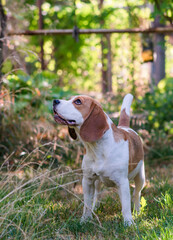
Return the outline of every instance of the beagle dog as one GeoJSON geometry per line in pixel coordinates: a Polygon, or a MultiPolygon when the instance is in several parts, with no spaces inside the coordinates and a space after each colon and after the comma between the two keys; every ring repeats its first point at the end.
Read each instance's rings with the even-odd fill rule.
{"type": "Polygon", "coordinates": [[[84,204],[83,215],[81,220],[84,221],[92,217],[92,213],[99,201],[99,194],[102,182],[107,186],[117,186],[122,208],[122,213],[125,225],[131,225],[133,222],[131,211],[131,198],[130,194],[129,181],[134,179],[135,183],[135,188],[133,194],[133,200],[136,212],[139,212],[140,206],[140,196],[145,182],[144,161],[144,153],[141,139],[135,131],[129,127],[130,123],[130,108],[133,98],[132,94],[128,94],[124,97],[122,105],[118,127],[116,126],[104,111],[99,103],[90,97],[83,95],[76,96],[69,100],[53,100],[53,106],[54,118],[57,123],[68,126],[70,136],[74,139],[79,139],[83,144],[85,148],[85,152],[82,163],[83,177],[82,183],[84,196],[84,204]]]}

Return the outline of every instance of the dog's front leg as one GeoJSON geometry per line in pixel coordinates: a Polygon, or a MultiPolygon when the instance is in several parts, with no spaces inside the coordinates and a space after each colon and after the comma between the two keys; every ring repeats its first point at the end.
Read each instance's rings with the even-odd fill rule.
{"type": "Polygon", "coordinates": [[[94,179],[88,178],[85,176],[84,175],[82,182],[83,191],[84,195],[84,204],[83,215],[81,219],[81,222],[83,222],[87,220],[88,218],[92,218],[92,207],[94,192],[94,179]]]}
{"type": "Polygon", "coordinates": [[[127,179],[122,179],[119,184],[119,194],[121,202],[122,208],[122,213],[124,220],[124,224],[130,226],[133,222],[131,211],[131,198],[130,193],[129,180],[127,179]]]}
{"type": "Polygon", "coordinates": [[[100,201],[100,194],[101,186],[101,182],[98,178],[97,181],[96,179],[94,184],[95,188],[95,191],[94,196],[92,209],[93,211],[98,209],[96,208],[99,208],[100,204],[100,203],[99,199],[100,201]]]}

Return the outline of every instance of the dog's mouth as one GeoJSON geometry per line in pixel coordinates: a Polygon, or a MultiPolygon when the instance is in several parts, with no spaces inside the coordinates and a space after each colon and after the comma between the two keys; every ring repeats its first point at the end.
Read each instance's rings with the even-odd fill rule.
{"type": "Polygon", "coordinates": [[[74,120],[69,120],[65,119],[58,113],[57,112],[54,108],[53,110],[54,114],[54,120],[58,123],[63,125],[67,125],[74,126],[76,125],[76,121],[74,120]]]}

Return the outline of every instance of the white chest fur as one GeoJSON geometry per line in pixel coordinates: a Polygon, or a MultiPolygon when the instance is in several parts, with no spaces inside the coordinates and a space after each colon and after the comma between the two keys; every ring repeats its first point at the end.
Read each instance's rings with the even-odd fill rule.
{"type": "Polygon", "coordinates": [[[91,143],[84,143],[86,149],[86,153],[83,160],[82,166],[84,174],[89,175],[90,175],[90,177],[96,176],[100,177],[102,181],[106,183],[107,186],[108,180],[118,184],[119,179],[122,177],[126,177],[128,174],[128,168],[129,152],[128,141],[121,140],[120,142],[116,143],[113,138],[111,130],[109,130],[102,139],[97,142],[93,144],[91,143]]]}

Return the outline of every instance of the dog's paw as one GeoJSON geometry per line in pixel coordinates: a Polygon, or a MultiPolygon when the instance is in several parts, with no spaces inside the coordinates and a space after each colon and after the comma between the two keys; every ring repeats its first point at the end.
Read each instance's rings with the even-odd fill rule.
{"type": "Polygon", "coordinates": [[[132,226],[130,225],[135,225],[134,220],[131,218],[127,218],[129,219],[124,219],[124,226],[127,227],[132,226]]]}
{"type": "Polygon", "coordinates": [[[81,218],[80,223],[83,224],[92,219],[92,215],[83,215],[81,218]]]}
{"type": "Polygon", "coordinates": [[[93,206],[92,210],[93,212],[98,210],[98,209],[100,206],[100,202],[98,202],[93,206]]]}

